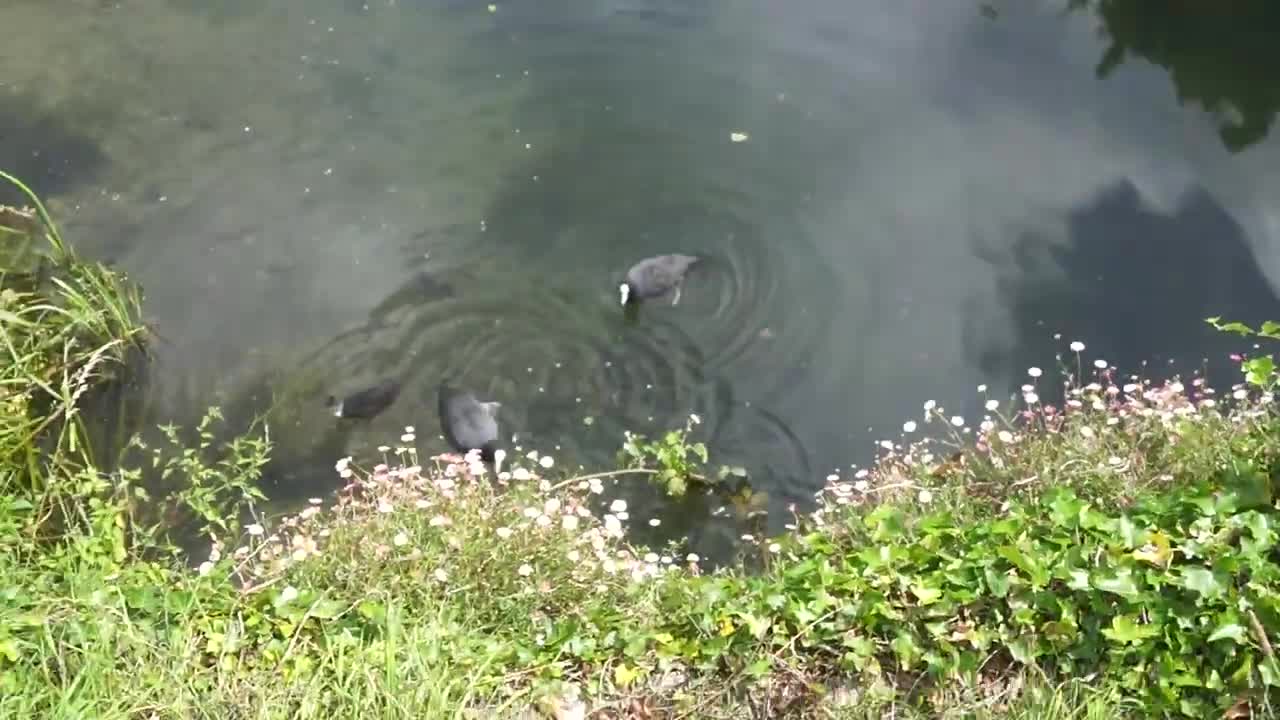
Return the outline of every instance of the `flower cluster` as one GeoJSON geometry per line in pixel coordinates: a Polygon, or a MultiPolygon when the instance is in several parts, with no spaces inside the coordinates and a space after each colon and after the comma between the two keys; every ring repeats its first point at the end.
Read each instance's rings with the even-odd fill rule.
{"type": "Polygon", "coordinates": [[[1175,448],[1198,423],[1215,422],[1244,423],[1265,416],[1274,401],[1273,395],[1237,383],[1224,401],[1198,374],[1186,382],[1177,377],[1159,383],[1136,375],[1121,379],[1115,368],[1102,358],[1083,361],[1084,342],[1074,341],[1068,347],[1076,355],[1075,371],[1064,371],[1060,406],[1041,399],[1046,372],[1030,366],[1014,400],[1005,402],[989,397],[987,385],[978,386],[985,413],[974,429],[960,415],[949,415],[934,399],[923,403],[923,421],[940,429],[931,436],[908,440],[920,427],[915,419],[902,424],[902,439],[877,441],[878,456],[870,468],[857,470],[849,480],[834,472],[817,495],[820,506],[814,518],[819,525],[833,508],[878,502],[892,496],[927,506],[939,491],[960,492],[987,491],[994,476],[1004,482],[1003,492],[1034,486],[1047,473],[1069,482],[1072,474],[1117,477],[1132,486],[1171,481],[1171,473],[1161,467],[1161,449],[1175,448]]]}
{"type": "MultiPolygon", "coordinates": [[[[550,576],[581,586],[644,581],[673,571],[699,572],[697,555],[678,558],[674,552],[658,553],[630,546],[625,538],[630,515],[625,499],[602,500],[608,486],[598,477],[571,478],[555,484],[540,474],[556,466],[553,457],[530,451],[512,467],[491,472],[475,451],[464,456],[446,454],[430,458],[425,467],[418,463],[416,451],[408,447],[391,459],[383,448],[384,461],[363,470],[349,457],[338,460],[334,469],[347,483],[329,506],[316,497],[300,512],[276,520],[269,529],[264,521],[246,526],[244,543],[235,551],[232,573],[250,590],[285,576],[301,563],[324,558],[335,533],[344,533],[344,561],[350,561],[350,537],[358,536],[357,550],[381,562],[429,563],[425,573],[445,589],[455,582],[482,581],[493,585],[492,573],[506,573],[504,582],[516,582],[520,592],[551,592],[550,576]],[[486,578],[468,577],[483,570],[486,578]]],[[[210,574],[222,558],[221,543],[216,543],[208,561],[199,567],[200,574],[210,574]]]]}

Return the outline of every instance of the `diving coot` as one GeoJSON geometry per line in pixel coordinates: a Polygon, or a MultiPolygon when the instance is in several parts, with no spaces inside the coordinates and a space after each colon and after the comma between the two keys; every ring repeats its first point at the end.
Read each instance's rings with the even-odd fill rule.
{"type": "Polygon", "coordinates": [[[698,257],[681,254],[666,254],[643,259],[632,266],[626,274],[626,279],[619,287],[622,305],[664,295],[674,289],[673,306],[679,302],[682,283],[686,273],[690,267],[702,259],[698,257]]]}
{"type": "Polygon", "coordinates": [[[464,453],[477,448],[483,460],[493,463],[499,435],[497,413],[501,406],[500,402],[479,402],[471,392],[457,389],[446,382],[440,385],[438,392],[438,411],[441,425],[448,443],[457,452],[464,453]]]}
{"type": "Polygon", "coordinates": [[[338,401],[332,396],[328,396],[327,405],[333,408],[334,417],[345,419],[370,419],[382,413],[392,404],[400,392],[401,384],[398,380],[384,380],[376,384],[353,393],[338,401]]]}

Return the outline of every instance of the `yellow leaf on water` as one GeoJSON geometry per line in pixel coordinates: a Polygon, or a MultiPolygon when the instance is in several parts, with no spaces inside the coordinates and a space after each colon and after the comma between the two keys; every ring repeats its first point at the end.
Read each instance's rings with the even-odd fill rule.
{"type": "Polygon", "coordinates": [[[735,131],[730,133],[730,138],[732,142],[737,143],[745,142],[749,139],[749,135],[747,133],[739,131],[735,131]]]}

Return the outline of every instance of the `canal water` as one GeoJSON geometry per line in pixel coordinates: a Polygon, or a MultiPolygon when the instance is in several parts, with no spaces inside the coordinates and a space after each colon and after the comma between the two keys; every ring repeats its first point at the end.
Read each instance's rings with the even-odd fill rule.
{"type": "MultiPolygon", "coordinates": [[[[147,314],[160,333],[147,420],[191,422],[211,403],[241,418],[272,408],[272,438],[281,446],[266,489],[285,503],[332,488],[334,459],[396,442],[404,425],[415,425],[423,452],[442,450],[433,402],[436,384],[446,375],[503,404],[503,428],[522,448],[551,453],[561,468],[610,464],[626,429],[654,435],[697,413],[716,462],[746,467],[778,525],[833,473],[848,475],[932,399],[976,425],[982,408],[979,384],[1004,397],[1075,339],[1122,371],[1157,376],[1206,370],[1215,383],[1236,380],[1225,356],[1234,345],[1203,324],[1209,314],[1250,321],[1280,318],[1280,146],[1268,132],[1280,103],[1280,9],[1265,0],[1148,9],[1142,1],[744,0],[728,4],[676,0],[220,0],[8,0],[0,9],[0,166],[25,178],[50,199],[69,239],[86,254],[118,265],[144,286],[147,314]],[[705,253],[711,259],[689,279],[679,304],[650,303],[629,323],[616,303],[619,277],[633,261],[661,252],[705,253]],[[324,398],[393,375],[407,383],[399,401],[370,425],[341,430],[323,407],[324,398]]],[[[743,528],[698,499],[674,505],[632,483],[616,491],[706,552],[726,548],[743,528]]]]}

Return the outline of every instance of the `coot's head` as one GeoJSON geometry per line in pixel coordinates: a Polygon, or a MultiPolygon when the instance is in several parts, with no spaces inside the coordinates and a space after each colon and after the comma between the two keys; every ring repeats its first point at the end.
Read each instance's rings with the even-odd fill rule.
{"type": "Polygon", "coordinates": [[[340,401],[333,395],[329,395],[325,402],[325,407],[331,409],[335,417],[341,418],[343,415],[343,407],[344,403],[340,401]]]}

